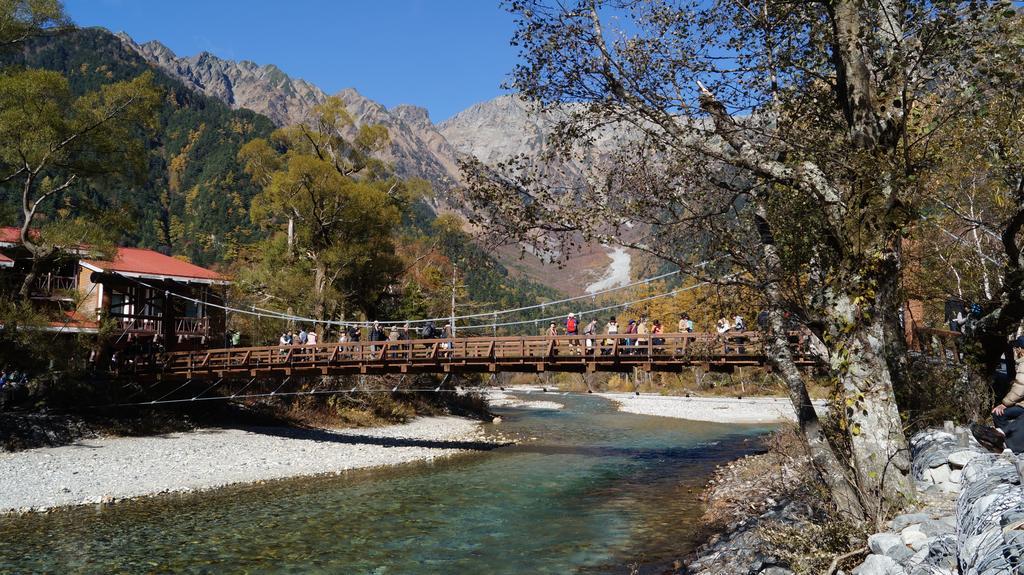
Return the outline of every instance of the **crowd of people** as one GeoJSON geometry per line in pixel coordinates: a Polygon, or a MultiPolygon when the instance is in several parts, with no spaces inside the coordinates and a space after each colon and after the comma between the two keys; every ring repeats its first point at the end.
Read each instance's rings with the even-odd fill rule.
{"type": "MultiPolygon", "coordinates": [[[[644,317],[629,319],[622,328],[616,316],[611,316],[602,327],[597,317],[592,319],[584,326],[581,340],[570,340],[570,346],[574,352],[584,348],[589,355],[599,348],[602,355],[608,355],[614,352],[626,355],[640,353],[649,343],[656,348],[665,345],[665,338],[660,336],[668,332],[661,320],[644,317]],[[601,335],[634,335],[637,337],[601,337],[601,335]],[[617,339],[619,344],[615,345],[617,339]]],[[[736,314],[731,321],[725,317],[718,320],[716,327],[717,332],[724,341],[734,344],[741,354],[747,328],[742,316],[736,314]]],[[[544,334],[549,337],[580,335],[581,321],[575,313],[569,313],[562,327],[552,320],[544,334]]],[[[680,313],[675,333],[693,333],[696,326],[688,313],[680,313]]]]}
{"type": "MultiPolygon", "coordinates": [[[[609,345],[613,338],[602,338],[601,335],[636,335],[636,338],[620,338],[627,347],[645,346],[649,340],[655,346],[664,344],[663,334],[668,333],[663,323],[657,319],[650,319],[645,316],[630,319],[621,327],[616,317],[612,316],[602,325],[596,316],[584,325],[574,312],[568,314],[563,327],[552,320],[544,334],[550,337],[565,335],[582,335],[579,342],[573,342],[591,351],[601,345],[609,345]]],[[[372,323],[367,330],[367,342],[392,342],[416,339],[452,339],[454,330],[450,324],[439,327],[429,320],[416,330],[408,323],[386,327],[377,322],[372,323]]],[[[300,326],[298,331],[290,330],[281,333],[278,343],[281,347],[314,346],[319,343],[319,336],[315,330],[300,326]]],[[[716,325],[718,335],[741,334],[748,331],[743,316],[737,315],[731,319],[720,317],[716,325]]],[[[356,326],[349,326],[341,330],[338,343],[363,341],[363,329],[356,326]]],[[[695,331],[695,324],[688,313],[680,313],[675,333],[691,333],[695,331]]],[[[232,338],[237,343],[237,335],[232,338]]]]}

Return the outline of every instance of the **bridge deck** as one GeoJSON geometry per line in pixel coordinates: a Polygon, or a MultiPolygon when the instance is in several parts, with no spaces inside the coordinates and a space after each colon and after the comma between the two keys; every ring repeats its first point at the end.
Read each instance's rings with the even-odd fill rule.
{"type": "MultiPolygon", "coordinates": [[[[139,376],[156,376],[164,380],[311,375],[533,372],[629,372],[637,368],[647,371],[676,372],[695,366],[726,371],[739,366],[761,366],[767,363],[760,336],[756,331],[726,334],[694,333],[647,335],[640,339],[635,335],[564,336],[484,337],[445,339],[326,343],[310,346],[284,346],[219,349],[170,353],[151,360],[136,358],[135,369],[139,376]]],[[[788,338],[799,365],[810,366],[820,363],[809,353],[806,333],[793,332],[788,338]]]]}

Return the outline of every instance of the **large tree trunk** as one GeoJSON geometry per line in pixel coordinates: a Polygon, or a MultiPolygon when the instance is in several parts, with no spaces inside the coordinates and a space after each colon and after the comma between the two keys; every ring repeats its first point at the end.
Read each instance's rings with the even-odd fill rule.
{"type": "Polygon", "coordinates": [[[828,488],[832,499],[838,511],[855,521],[860,522],[866,518],[865,509],[847,471],[824,434],[818,416],[813,407],[804,379],[795,364],[787,339],[782,311],[774,307],[769,313],[769,325],[765,350],[771,363],[785,383],[796,414],[799,429],[805,439],[812,462],[821,479],[828,488]]]}
{"type": "Polygon", "coordinates": [[[855,475],[868,517],[879,518],[892,508],[902,506],[913,492],[909,477],[910,465],[909,450],[894,396],[893,383],[886,355],[886,326],[880,310],[886,306],[877,306],[869,311],[862,309],[848,293],[834,298],[836,325],[829,337],[831,367],[839,378],[842,388],[855,475]]]}
{"type": "MultiPolygon", "coordinates": [[[[789,344],[781,305],[783,297],[779,284],[774,279],[769,279],[764,286],[765,295],[769,301],[767,338],[765,351],[769,360],[782,377],[797,416],[798,426],[805,439],[812,462],[824,484],[828,487],[830,495],[839,512],[858,522],[862,521],[868,516],[859,496],[843,464],[822,431],[820,421],[812,405],[804,379],[797,368],[789,344]]],[[[755,209],[757,230],[766,267],[766,277],[773,278],[780,265],[780,259],[764,204],[759,204],[755,209]]]]}
{"type": "Polygon", "coordinates": [[[36,248],[30,248],[30,253],[32,253],[32,264],[27,274],[22,282],[18,292],[18,298],[22,301],[27,301],[30,299],[32,288],[37,279],[40,275],[51,262],[51,253],[37,253],[41,251],[36,248]]]}
{"type": "Polygon", "coordinates": [[[327,272],[323,265],[318,261],[315,266],[314,283],[314,299],[313,317],[322,322],[327,320],[326,313],[325,293],[327,288],[327,272]]]}

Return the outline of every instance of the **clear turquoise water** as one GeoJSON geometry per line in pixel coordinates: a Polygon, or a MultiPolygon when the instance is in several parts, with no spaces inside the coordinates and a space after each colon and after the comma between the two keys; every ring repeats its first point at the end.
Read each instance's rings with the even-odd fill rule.
{"type": "Polygon", "coordinates": [[[700,490],[715,465],[758,448],[755,438],[767,428],[726,426],[619,413],[599,397],[571,395],[553,398],[567,406],[561,411],[496,410],[505,418],[500,431],[538,438],[515,446],[465,455],[433,463],[319,479],[295,480],[221,490],[213,493],[165,497],[101,508],[83,508],[45,515],[0,519],[0,572],[101,573],[281,573],[426,574],[629,573],[631,564],[641,565],[641,572],[658,572],[696,544],[700,490]]]}

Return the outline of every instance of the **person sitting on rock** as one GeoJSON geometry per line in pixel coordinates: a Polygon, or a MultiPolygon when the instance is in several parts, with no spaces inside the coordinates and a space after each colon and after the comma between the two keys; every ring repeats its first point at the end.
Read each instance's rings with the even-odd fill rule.
{"type": "Polygon", "coordinates": [[[996,452],[1002,452],[1006,446],[1016,453],[1024,452],[1024,403],[1024,338],[1018,338],[1012,343],[1013,355],[1017,366],[1016,375],[1008,392],[992,410],[992,416],[994,427],[976,424],[972,424],[971,431],[980,444],[989,449],[996,452]]]}

